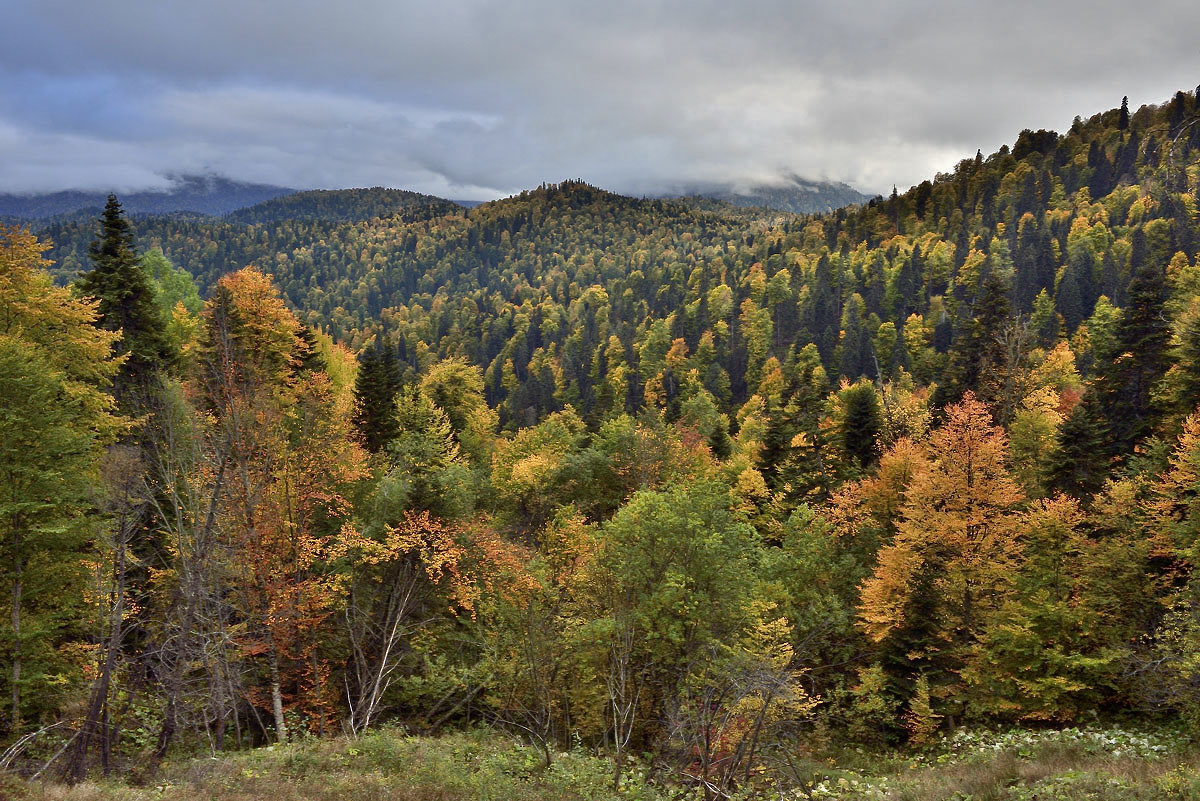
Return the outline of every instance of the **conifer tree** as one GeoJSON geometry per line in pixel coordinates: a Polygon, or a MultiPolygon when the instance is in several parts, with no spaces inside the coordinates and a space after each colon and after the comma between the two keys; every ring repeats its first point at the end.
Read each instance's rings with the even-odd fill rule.
{"type": "Polygon", "coordinates": [[[153,285],[140,264],[135,251],[132,228],[116,196],[110,194],[100,220],[99,233],[87,251],[93,268],[80,276],[75,285],[80,295],[97,299],[99,314],[97,325],[109,331],[120,331],[121,335],[117,348],[118,354],[129,354],[112,388],[122,406],[137,405],[148,390],[156,372],[168,364],[171,355],[164,320],[157,303],[153,285]]]}
{"type": "Polygon", "coordinates": [[[1152,390],[1166,372],[1171,332],[1165,309],[1168,291],[1165,269],[1153,259],[1146,259],[1134,275],[1129,286],[1129,304],[1122,315],[1117,334],[1118,353],[1112,362],[1097,364],[1097,385],[1106,426],[1110,453],[1116,456],[1128,455],[1136,443],[1150,432],[1154,421],[1152,390]]]}
{"type": "Polygon", "coordinates": [[[111,352],[115,336],[94,326],[97,314],[94,302],[72,299],[66,290],[54,287],[41,254],[47,248],[28,232],[0,226],[0,466],[0,579],[0,597],[4,597],[9,625],[0,635],[0,658],[8,669],[0,681],[11,703],[2,716],[9,734],[21,733],[23,721],[51,710],[72,672],[69,648],[78,646],[77,623],[93,533],[84,515],[93,502],[101,447],[114,439],[122,422],[112,415],[113,400],[104,390],[118,368],[111,352]]]}
{"type": "Polygon", "coordinates": [[[883,422],[875,386],[866,382],[860,382],[839,392],[839,400],[843,408],[843,417],[841,425],[841,437],[843,449],[848,460],[857,468],[865,471],[878,461],[880,449],[879,436],[883,422]]]}
{"type": "Polygon", "coordinates": [[[401,374],[392,349],[388,343],[378,343],[374,346],[366,348],[359,356],[359,367],[354,388],[355,406],[353,424],[363,444],[372,453],[380,453],[399,433],[395,404],[397,394],[401,386],[401,374]]]}
{"type": "MultiPolygon", "coordinates": [[[[1007,591],[1020,553],[1012,514],[1024,496],[1006,468],[1007,439],[1002,429],[992,426],[988,409],[968,392],[961,403],[946,409],[946,423],[930,436],[928,465],[916,473],[906,490],[895,537],[879,551],[874,573],[862,584],[858,623],[866,635],[894,656],[905,654],[896,664],[909,672],[928,666],[939,684],[956,682],[989,613],[999,607],[1007,591]]],[[[961,703],[961,694],[952,692],[941,695],[951,703],[961,703]]]]}
{"type": "Polygon", "coordinates": [[[935,405],[944,406],[957,401],[968,391],[977,393],[985,404],[990,401],[984,379],[1003,362],[1004,356],[1000,336],[1009,320],[1010,309],[1006,281],[993,270],[983,278],[980,294],[974,305],[974,314],[967,332],[952,350],[946,383],[939,387],[935,405]]]}
{"type": "Polygon", "coordinates": [[[1080,499],[1085,499],[1099,491],[1107,474],[1108,460],[1104,426],[1094,391],[1088,393],[1063,422],[1058,434],[1057,449],[1051,454],[1049,474],[1050,488],[1080,499]]]}

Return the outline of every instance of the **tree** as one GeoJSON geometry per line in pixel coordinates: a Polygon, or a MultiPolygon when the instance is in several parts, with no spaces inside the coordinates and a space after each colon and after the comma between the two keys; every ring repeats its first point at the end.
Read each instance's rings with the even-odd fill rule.
{"type": "Polygon", "coordinates": [[[459,357],[438,362],[431,366],[420,381],[422,391],[446,415],[455,439],[474,467],[490,467],[491,443],[497,422],[495,413],[489,409],[485,400],[483,376],[479,369],[459,357]]]}
{"type": "MultiPolygon", "coordinates": [[[[388,702],[388,690],[406,663],[413,668],[414,640],[458,616],[475,620],[485,608],[520,606],[539,589],[526,567],[530,554],[500,538],[495,531],[478,521],[448,522],[424,512],[405,512],[396,522],[374,536],[364,536],[350,528],[343,533],[348,557],[353,566],[344,617],[351,655],[345,677],[350,729],[356,735],[373,723],[388,702]]],[[[470,690],[465,701],[478,693],[470,690]]]]}
{"type": "Polygon", "coordinates": [[[123,406],[138,405],[140,398],[150,391],[154,373],[169,363],[172,357],[166,334],[165,320],[156,298],[154,286],[139,261],[134,248],[133,231],[115,195],[110,194],[100,220],[99,232],[87,251],[93,268],[80,276],[75,285],[78,294],[98,300],[98,325],[106,330],[120,333],[118,353],[128,355],[114,384],[114,392],[123,406]]]}
{"type": "Polygon", "coordinates": [[[1096,569],[1098,544],[1089,540],[1083,532],[1083,516],[1076,501],[1061,496],[1037,502],[1018,523],[1023,546],[1022,559],[1014,583],[1014,592],[986,621],[979,643],[963,673],[976,710],[1011,719],[1038,721],[1070,721],[1096,707],[1113,679],[1121,654],[1117,643],[1108,641],[1101,612],[1105,600],[1096,596],[1089,584],[1089,573],[1096,569]]]}
{"type": "Polygon", "coordinates": [[[303,368],[311,352],[298,322],[282,302],[269,277],[250,267],[222,278],[205,309],[205,330],[197,391],[215,422],[214,437],[231,480],[226,483],[218,517],[221,536],[232,554],[230,591],[245,625],[240,644],[245,654],[265,658],[269,700],[254,692],[249,700],[270,707],[279,741],[289,738],[284,705],[295,703],[318,730],[328,723],[333,689],[328,680],[328,665],[316,651],[319,641],[315,634],[339,603],[340,585],[329,565],[345,551],[339,535],[350,514],[348,499],[350,486],[364,476],[363,456],[348,432],[348,409],[337,409],[328,376],[303,368]]]}
{"type": "Polygon", "coordinates": [[[974,303],[972,319],[966,334],[952,351],[945,388],[940,401],[955,401],[967,391],[973,391],[984,403],[992,400],[996,393],[997,376],[1005,372],[1011,359],[1008,351],[1005,332],[1011,330],[1007,283],[997,270],[991,269],[982,281],[979,297],[974,303]]]}
{"type": "Polygon", "coordinates": [[[839,390],[837,397],[839,412],[839,433],[844,455],[854,468],[864,472],[878,461],[880,450],[880,435],[883,425],[883,419],[880,411],[878,394],[874,385],[865,380],[839,390]]]}
{"type": "Polygon", "coordinates": [[[96,328],[97,303],[70,298],[68,291],[54,287],[41,254],[47,249],[27,231],[0,227],[0,410],[0,552],[11,623],[4,636],[5,661],[11,668],[7,677],[9,701],[8,732],[20,732],[28,712],[52,710],[65,679],[79,666],[63,651],[84,604],[79,588],[92,534],[88,513],[102,448],[121,431],[121,420],[114,415],[112,401],[105,391],[121,364],[111,353],[117,335],[96,328]]]}
{"type": "Polygon", "coordinates": [[[1118,354],[1113,363],[1097,365],[1099,374],[1096,382],[1103,411],[1111,455],[1123,457],[1131,452],[1135,444],[1149,433],[1155,421],[1152,416],[1158,411],[1152,391],[1167,371],[1171,331],[1165,308],[1168,295],[1168,287],[1164,265],[1148,258],[1135,273],[1129,285],[1129,304],[1122,314],[1117,332],[1118,354]]]}
{"type": "Polygon", "coordinates": [[[354,393],[355,403],[353,423],[361,441],[370,453],[379,453],[396,437],[398,430],[395,412],[395,400],[401,386],[401,376],[394,352],[386,341],[364,349],[358,356],[358,369],[355,379],[354,393]]]}
{"type": "Polygon", "coordinates": [[[1003,430],[993,426],[988,408],[968,393],[960,404],[947,408],[945,424],[930,436],[928,467],[915,475],[907,489],[895,538],[880,550],[874,573],[862,586],[859,620],[864,632],[911,671],[924,670],[937,687],[956,683],[989,614],[999,607],[1009,591],[1019,552],[1013,513],[1024,496],[1006,469],[1007,441],[1003,430]]]}
{"type": "Polygon", "coordinates": [[[1057,437],[1057,447],[1050,455],[1048,462],[1049,487],[1081,500],[1099,491],[1110,469],[1109,449],[1094,392],[1089,391],[1080,403],[1075,406],[1060,426],[1057,437]]]}
{"type": "Polygon", "coordinates": [[[454,519],[471,515],[473,504],[472,481],[466,461],[462,456],[447,415],[416,385],[401,390],[395,402],[396,434],[387,446],[386,455],[387,471],[376,490],[374,517],[387,523],[394,523],[395,513],[403,510],[428,511],[443,519],[454,519]]]}
{"type": "Polygon", "coordinates": [[[754,573],[760,551],[755,530],[732,514],[730,493],[725,486],[708,481],[637,493],[602,529],[591,603],[599,610],[593,628],[598,658],[612,694],[613,724],[618,740],[646,743],[647,721],[660,720],[684,695],[689,678],[702,683],[724,655],[755,626],[754,573]],[[623,706],[631,699],[639,699],[630,707],[623,706]]]}

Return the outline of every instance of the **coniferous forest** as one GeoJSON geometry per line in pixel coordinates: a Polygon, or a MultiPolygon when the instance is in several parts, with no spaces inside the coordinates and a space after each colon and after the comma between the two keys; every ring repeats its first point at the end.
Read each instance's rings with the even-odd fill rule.
{"type": "Polygon", "coordinates": [[[188,759],[264,753],[217,778],[269,795],[261,770],[294,778],[363,760],[378,798],[456,797],[425,763],[459,759],[503,797],[610,797],[1019,798],[1198,798],[1200,791],[1200,576],[1200,258],[1200,99],[1183,90],[1160,106],[1112,108],[1059,132],[1023,130],[1012,144],[885,198],[807,217],[710,201],[633,199],[570,180],[469,209],[425,195],[381,189],[293,194],[226,215],[127,216],[114,196],[99,217],[0,228],[0,566],[6,623],[0,630],[0,764],[15,795],[110,777],[150,786],[188,759]],[[997,754],[1070,751],[1111,760],[1067,780],[1012,771],[993,794],[963,785],[980,734],[997,754]],[[948,762],[957,785],[868,778],[863,753],[920,775],[948,762]],[[387,764],[410,776],[412,796],[379,779],[387,764]],[[1181,754],[1139,774],[1118,760],[1181,754]]]}

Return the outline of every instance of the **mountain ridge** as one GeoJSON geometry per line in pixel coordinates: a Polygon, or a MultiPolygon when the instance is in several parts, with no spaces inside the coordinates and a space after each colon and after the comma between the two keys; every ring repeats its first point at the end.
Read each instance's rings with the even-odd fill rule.
{"type": "MultiPolygon", "coordinates": [[[[293,193],[298,190],[273,185],[244,182],[218,176],[190,176],[179,176],[171,188],[163,191],[142,191],[119,194],[124,210],[131,214],[167,214],[177,212],[189,212],[217,216],[293,193]]],[[[104,205],[108,192],[66,190],[52,193],[0,194],[0,216],[29,221],[71,216],[94,210],[97,217],[104,205]]]]}

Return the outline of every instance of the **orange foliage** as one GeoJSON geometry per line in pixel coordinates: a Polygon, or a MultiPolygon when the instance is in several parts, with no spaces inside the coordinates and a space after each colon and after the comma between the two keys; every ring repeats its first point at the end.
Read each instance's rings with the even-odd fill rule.
{"type": "Polygon", "coordinates": [[[449,602],[449,611],[453,614],[465,613],[474,619],[481,599],[486,595],[498,596],[516,603],[537,589],[537,582],[526,568],[532,557],[526,549],[505,539],[481,520],[466,523],[442,521],[425,511],[407,511],[397,525],[388,527],[383,543],[372,541],[348,529],[346,533],[361,560],[371,564],[410,559],[417,563],[431,584],[437,588],[449,602]]]}
{"type": "Polygon", "coordinates": [[[831,499],[830,521],[839,536],[856,537],[864,525],[871,524],[890,533],[899,517],[908,487],[918,473],[928,468],[928,459],[923,449],[909,438],[901,438],[881,456],[878,471],[872,476],[844,486],[831,499]]]}
{"type": "Polygon", "coordinates": [[[905,626],[908,604],[917,584],[916,575],[923,573],[931,585],[936,609],[934,620],[946,639],[969,634],[977,623],[979,607],[991,608],[999,599],[999,590],[1011,578],[1019,552],[1013,512],[1024,496],[1005,468],[1007,441],[1003,430],[992,425],[988,408],[968,393],[960,404],[946,409],[946,421],[930,438],[927,464],[914,475],[900,511],[901,516],[893,542],[881,549],[874,574],[862,585],[860,625],[875,642],[905,626]]]}

